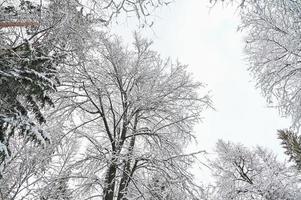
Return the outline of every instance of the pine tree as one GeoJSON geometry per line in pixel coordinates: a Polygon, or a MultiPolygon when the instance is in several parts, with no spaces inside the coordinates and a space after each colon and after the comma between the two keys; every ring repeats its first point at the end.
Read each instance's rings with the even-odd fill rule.
{"type": "Polygon", "coordinates": [[[16,134],[21,135],[32,141],[40,143],[44,143],[48,140],[47,135],[38,127],[46,122],[41,110],[47,105],[54,105],[51,100],[50,93],[55,91],[58,83],[56,76],[57,72],[56,65],[58,59],[54,56],[49,56],[47,50],[41,46],[32,46],[27,40],[23,43],[14,48],[6,49],[2,49],[0,52],[0,127],[0,164],[4,161],[5,157],[9,156],[10,152],[8,147],[10,138],[16,134]]]}
{"type": "Polygon", "coordinates": [[[301,169],[301,136],[300,136],[293,132],[288,130],[278,130],[279,139],[282,141],[281,143],[284,149],[286,150],[285,153],[286,154],[290,157],[290,160],[295,162],[296,166],[300,171],[301,169]]]}

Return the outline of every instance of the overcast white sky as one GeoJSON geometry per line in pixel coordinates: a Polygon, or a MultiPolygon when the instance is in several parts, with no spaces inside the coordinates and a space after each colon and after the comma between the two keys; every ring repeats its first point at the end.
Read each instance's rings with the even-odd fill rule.
{"type": "MultiPolygon", "coordinates": [[[[180,61],[182,63],[189,65],[189,69],[197,80],[204,82],[208,85],[207,89],[211,90],[211,94],[216,111],[209,111],[204,114],[204,121],[195,128],[199,140],[198,147],[201,149],[205,149],[210,152],[214,147],[218,139],[230,140],[236,142],[240,142],[248,146],[252,146],[261,145],[269,148],[281,155],[283,151],[280,146],[279,140],[277,140],[276,130],[289,127],[289,120],[280,117],[276,109],[268,108],[264,98],[260,95],[260,91],[255,89],[255,84],[251,77],[247,71],[247,63],[244,56],[243,47],[244,46],[242,33],[236,31],[239,24],[239,20],[234,8],[227,7],[223,8],[220,6],[210,10],[208,6],[208,0],[177,0],[173,4],[157,13],[158,17],[153,28],[153,32],[145,29],[140,32],[155,41],[154,42],[153,48],[158,51],[165,57],[169,56],[180,61]]],[[[120,25],[115,29],[126,38],[130,37],[132,28],[129,24],[120,25]]]]}

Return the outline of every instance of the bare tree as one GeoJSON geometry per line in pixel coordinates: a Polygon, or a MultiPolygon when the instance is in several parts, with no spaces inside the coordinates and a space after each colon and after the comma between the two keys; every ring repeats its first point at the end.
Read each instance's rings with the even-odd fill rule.
{"type": "MultiPolygon", "coordinates": [[[[198,89],[203,85],[193,81],[185,66],[178,63],[173,64],[170,60],[162,60],[156,52],[150,49],[151,42],[141,38],[135,34],[134,49],[125,48],[117,37],[109,37],[103,35],[97,47],[90,50],[91,54],[80,66],[71,68],[65,72],[62,86],[59,93],[62,100],[58,112],[77,118],[78,125],[75,131],[85,141],[86,147],[85,152],[74,168],[81,168],[76,174],[87,178],[81,181],[77,190],[78,193],[88,199],[103,197],[104,200],[123,199],[147,199],[146,194],[152,194],[150,185],[155,176],[160,177],[166,185],[166,189],[174,187],[173,191],[181,191],[182,197],[190,199],[197,191],[197,186],[193,184],[193,179],[188,169],[197,154],[185,154],[184,149],[188,141],[194,137],[191,132],[194,124],[200,120],[200,115],[204,108],[210,106],[211,102],[207,95],[200,97],[198,89]]],[[[151,199],[159,199],[154,195],[151,199]]]]}

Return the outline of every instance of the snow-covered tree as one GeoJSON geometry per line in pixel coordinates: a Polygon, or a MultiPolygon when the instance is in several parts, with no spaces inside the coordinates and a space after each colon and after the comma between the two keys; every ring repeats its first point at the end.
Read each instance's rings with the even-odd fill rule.
{"type": "Polygon", "coordinates": [[[156,0],[138,1],[109,1],[105,0],[97,1],[92,0],[88,1],[68,0],[64,1],[58,0],[24,1],[26,0],[6,0],[0,3],[0,86],[0,176],[3,163],[7,157],[11,155],[11,150],[8,148],[11,138],[21,134],[27,140],[31,140],[37,143],[44,143],[49,139],[44,131],[40,127],[46,120],[43,114],[43,110],[47,104],[53,105],[51,94],[56,91],[56,87],[59,83],[57,78],[58,72],[65,64],[70,63],[75,64],[74,60],[84,53],[86,41],[95,26],[100,25],[108,25],[115,17],[121,13],[135,13],[139,19],[143,17],[144,23],[147,23],[146,18],[158,7],[169,2],[156,0]]]}
{"type": "MultiPolygon", "coordinates": [[[[301,10],[301,2],[292,0],[258,0],[254,1],[250,0],[210,0],[214,3],[223,2],[227,4],[231,2],[239,6],[239,13],[241,17],[241,23],[240,28],[246,32],[246,52],[250,65],[249,70],[253,75],[259,87],[270,105],[277,107],[283,116],[292,118],[292,128],[294,131],[299,130],[301,119],[301,72],[300,64],[301,62],[301,55],[300,50],[301,44],[300,40],[301,30],[300,14],[301,10]]],[[[297,165],[300,169],[300,153],[297,153],[301,150],[300,136],[296,133],[288,131],[280,131],[279,135],[286,152],[297,165]]]]}
{"type": "Polygon", "coordinates": [[[216,191],[212,198],[216,200],[247,200],[251,199],[260,200],[296,200],[301,198],[300,185],[298,173],[293,167],[289,167],[284,163],[279,162],[274,154],[260,147],[249,149],[242,145],[220,140],[217,144],[216,147],[217,158],[210,163],[213,170],[213,174],[216,180],[215,183],[216,191]]]}
{"type": "MultiPolygon", "coordinates": [[[[29,15],[31,20],[36,20],[39,15],[39,26],[31,27],[22,27],[18,29],[8,26],[2,26],[0,31],[1,37],[0,41],[1,45],[0,56],[1,54],[0,67],[0,81],[1,86],[0,93],[1,100],[0,113],[0,158],[0,167],[3,167],[5,159],[12,153],[9,148],[11,138],[20,136],[24,137],[26,141],[33,141],[44,144],[49,138],[45,132],[40,127],[47,121],[43,115],[43,109],[47,104],[53,105],[51,94],[56,91],[56,87],[59,83],[57,77],[58,69],[58,65],[63,62],[66,53],[63,47],[68,44],[66,38],[71,35],[70,30],[65,26],[65,34],[62,34],[63,27],[58,26],[54,29],[54,24],[57,25],[59,20],[53,17],[58,17],[62,16],[55,12],[55,3],[53,2],[47,7],[42,6],[29,1],[5,1],[0,5],[0,10],[4,21],[9,20],[20,20],[27,19],[29,15]],[[55,35],[53,31],[58,31],[59,37],[55,35]]],[[[72,20],[63,20],[71,24],[72,20]]],[[[70,39],[71,43],[75,41],[70,39]]],[[[69,15],[74,14],[70,12],[69,15]]]]}
{"type": "Polygon", "coordinates": [[[26,140],[33,140],[39,143],[44,143],[49,139],[39,127],[45,120],[41,110],[46,105],[54,105],[50,97],[50,93],[55,91],[58,83],[56,79],[56,57],[47,55],[47,51],[40,47],[32,48],[28,41],[12,49],[6,49],[1,51],[0,66],[0,84],[1,82],[0,96],[0,166],[6,157],[10,155],[10,151],[8,148],[10,141],[10,139],[16,135],[21,135],[26,137],[26,140]]]}
{"type": "Polygon", "coordinates": [[[72,171],[79,177],[87,177],[75,184],[79,186],[76,191],[81,198],[102,198],[106,200],[119,199],[145,199],[147,194],[160,195],[163,200],[168,190],[181,192],[183,200],[187,194],[187,199],[191,199],[195,192],[191,174],[188,169],[193,161],[194,154],[185,154],[184,148],[193,136],[191,132],[194,124],[199,121],[201,112],[211,103],[207,95],[199,96],[199,90],[202,84],[193,81],[185,66],[177,62],[173,63],[169,60],[162,60],[157,52],[150,50],[151,42],[141,38],[135,34],[134,48],[126,48],[117,37],[101,35],[98,44],[90,50],[91,54],[85,58],[80,66],[70,68],[65,72],[60,89],[61,103],[57,111],[75,118],[77,122],[77,128],[73,129],[79,136],[86,146],[83,150],[84,154],[74,167],[79,170],[72,171]],[[160,193],[151,192],[154,188],[154,176],[160,176],[166,188],[160,193]]]}
{"type": "Polygon", "coordinates": [[[284,149],[285,149],[285,153],[290,157],[290,161],[291,161],[295,162],[296,166],[300,171],[301,169],[301,137],[292,131],[286,130],[278,130],[279,139],[282,141],[281,143],[284,149]]]}
{"type": "Polygon", "coordinates": [[[55,18],[57,23],[58,24],[52,24],[52,28],[61,26],[62,24],[70,24],[71,21],[81,18],[81,20],[85,20],[87,24],[108,25],[119,16],[133,16],[138,20],[141,25],[145,24],[150,25],[153,23],[153,15],[156,9],[162,6],[165,6],[172,2],[172,0],[133,0],[135,1],[127,0],[67,0],[63,1],[57,0],[6,0],[0,3],[0,28],[9,27],[32,26],[39,29],[46,24],[50,24],[55,18]]]}
{"type": "Polygon", "coordinates": [[[11,149],[12,154],[3,165],[2,173],[2,177],[0,181],[0,199],[11,200],[20,200],[18,199],[29,200],[35,199],[44,200],[67,200],[72,199],[72,190],[69,186],[70,174],[70,165],[72,165],[77,145],[72,135],[65,135],[64,129],[64,121],[59,120],[49,119],[48,126],[44,129],[51,134],[52,142],[45,149],[44,147],[27,141],[22,137],[16,137],[12,138],[9,148],[11,149]]]}
{"type": "Polygon", "coordinates": [[[205,197],[204,199],[203,189],[199,186],[196,185],[192,183],[188,183],[185,181],[175,181],[168,176],[164,174],[154,172],[156,173],[148,174],[151,178],[146,179],[147,183],[143,189],[144,199],[151,200],[197,200],[206,199],[205,197]]]}
{"type": "Polygon", "coordinates": [[[235,1],[211,0],[211,2],[239,2],[239,13],[241,17],[241,23],[240,28],[246,32],[246,51],[250,66],[249,70],[254,76],[257,82],[257,86],[261,89],[263,94],[271,105],[278,107],[282,115],[292,117],[293,127],[298,128],[300,124],[301,114],[301,109],[300,102],[301,96],[300,55],[300,48],[301,44],[300,40],[301,30],[300,16],[301,6],[301,2],[292,0],[241,0],[235,1]]]}

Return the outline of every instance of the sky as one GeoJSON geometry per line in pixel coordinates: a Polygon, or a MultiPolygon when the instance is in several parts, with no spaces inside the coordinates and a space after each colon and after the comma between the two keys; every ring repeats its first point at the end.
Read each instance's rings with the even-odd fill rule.
{"type": "MultiPolygon", "coordinates": [[[[197,148],[203,150],[212,152],[218,139],[222,139],[228,141],[238,142],[250,147],[258,145],[263,146],[272,150],[279,155],[280,159],[284,158],[283,151],[277,138],[276,130],[290,127],[290,120],[281,117],[276,108],[269,108],[259,89],[255,89],[255,83],[247,70],[248,64],[244,50],[244,46],[243,33],[236,30],[239,24],[238,10],[234,7],[228,6],[217,6],[210,10],[208,0],[177,0],[168,6],[161,9],[155,14],[156,18],[154,26],[150,29],[140,29],[139,32],[146,37],[154,41],[153,49],[159,52],[164,57],[170,57],[175,60],[179,60],[181,63],[189,65],[188,69],[196,80],[206,83],[206,89],[210,92],[215,110],[206,111],[203,116],[203,122],[199,124],[195,127],[195,135],[197,135],[198,141],[197,148]]],[[[125,22],[117,25],[114,31],[123,36],[129,42],[134,28],[130,19],[125,22]]]]}

